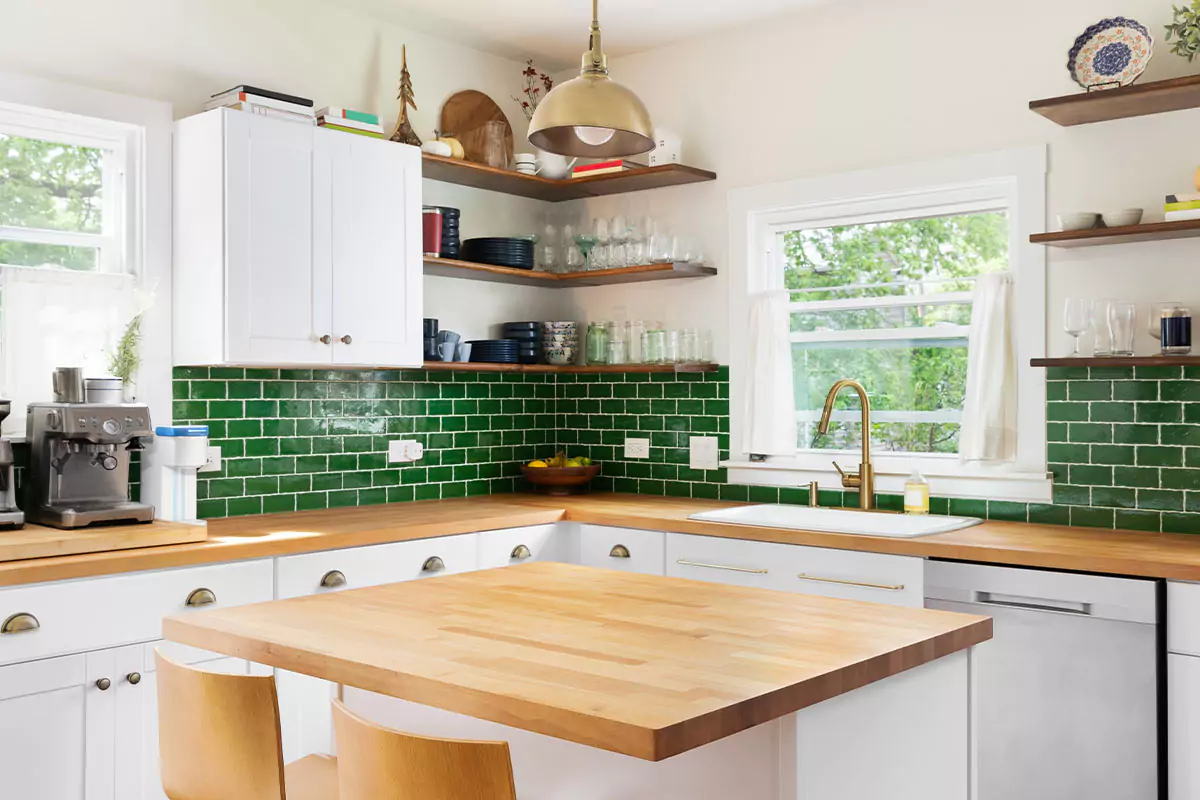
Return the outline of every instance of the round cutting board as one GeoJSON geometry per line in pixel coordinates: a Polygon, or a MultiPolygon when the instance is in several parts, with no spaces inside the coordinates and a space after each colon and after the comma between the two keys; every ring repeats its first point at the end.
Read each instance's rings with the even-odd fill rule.
{"type": "Polygon", "coordinates": [[[512,128],[503,111],[487,94],[474,90],[456,92],[447,99],[442,107],[440,129],[443,135],[452,136],[460,141],[464,149],[466,160],[484,164],[484,150],[485,136],[483,127],[486,122],[494,120],[503,121],[505,132],[505,147],[508,163],[512,163],[514,148],[512,128]]]}

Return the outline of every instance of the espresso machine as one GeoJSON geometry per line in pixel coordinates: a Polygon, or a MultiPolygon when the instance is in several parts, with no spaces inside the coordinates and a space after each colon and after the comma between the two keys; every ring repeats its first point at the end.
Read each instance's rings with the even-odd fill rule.
{"type": "Polygon", "coordinates": [[[142,449],[142,440],[153,436],[147,405],[110,402],[111,395],[99,394],[93,397],[98,402],[88,402],[81,373],[78,368],[60,368],[54,372],[54,403],[31,403],[28,408],[27,429],[31,458],[26,515],[29,521],[60,528],[77,528],[99,523],[128,522],[151,522],[154,517],[154,506],[129,501],[128,494],[131,453],[142,449]]]}
{"type": "MultiPolygon", "coordinates": [[[[6,438],[0,437],[0,531],[22,527],[24,523],[24,514],[17,508],[13,451],[11,442],[6,438]]],[[[9,416],[11,409],[11,401],[0,399],[0,423],[9,416]]]]}

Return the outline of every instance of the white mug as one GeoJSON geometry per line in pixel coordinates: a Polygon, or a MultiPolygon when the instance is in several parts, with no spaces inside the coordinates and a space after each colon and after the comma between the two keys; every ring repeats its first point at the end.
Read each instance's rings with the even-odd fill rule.
{"type": "Polygon", "coordinates": [[[518,153],[514,155],[515,169],[520,173],[530,175],[536,175],[541,169],[541,165],[534,153],[518,153]]]}

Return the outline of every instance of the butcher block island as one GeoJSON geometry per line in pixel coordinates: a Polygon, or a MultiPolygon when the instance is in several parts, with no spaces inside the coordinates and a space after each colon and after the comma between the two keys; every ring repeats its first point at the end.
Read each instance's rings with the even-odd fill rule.
{"type": "Polygon", "coordinates": [[[664,798],[774,800],[884,797],[964,800],[970,796],[972,747],[971,648],[991,637],[990,618],[825,598],[544,562],[168,617],[163,623],[166,639],[335,683],[351,710],[399,729],[430,735],[510,741],[518,790],[522,799],[664,798]]]}

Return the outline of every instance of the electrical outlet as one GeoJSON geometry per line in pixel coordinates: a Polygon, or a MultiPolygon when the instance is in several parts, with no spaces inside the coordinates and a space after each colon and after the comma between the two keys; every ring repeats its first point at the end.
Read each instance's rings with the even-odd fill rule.
{"type": "Polygon", "coordinates": [[[198,468],[197,472],[216,472],[222,470],[222,452],[220,446],[207,446],[206,463],[198,468]]]}
{"type": "Polygon", "coordinates": [[[645,438],[626,438],[624,454],[626,458],[637,459],[648,459],[650,456],[650,440],[645,438]]]}
{"type": "Polygon", "coordinates": [[[690,451],[690,468],[698,470],[714,470],[719,468],[719,456],[718,439],[714,437],[702,437],[694,436],[689,439],[690,451]]]}
{"type": "Polygon", "coordinates": [[[421,442],[414,440],[391,440],[388,444],[388,463],[407,463],[419,460],[423,457],[423,446],[421,442]]]}

